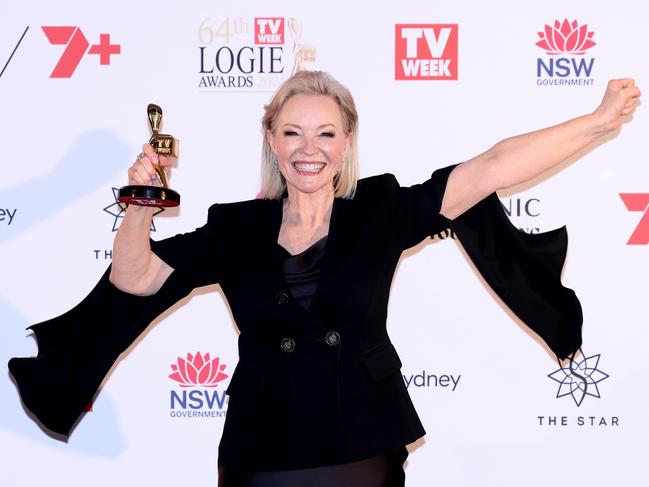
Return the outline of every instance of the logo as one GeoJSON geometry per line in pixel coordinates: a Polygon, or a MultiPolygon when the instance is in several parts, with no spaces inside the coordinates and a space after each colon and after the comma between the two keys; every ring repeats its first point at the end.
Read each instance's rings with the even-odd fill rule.
{"type": "Polygon", "coordinates": [[[543,32],[538,32],[539,40],[534,44],[543,49],[548,57],[537,59],[537,85],[542,86],[578,85],[583,86],[593,86],[591,75],[595,59],[583,57],[589,49],[597,44],[593,40],[594,32],[588,30],[587,24],[579,25],[578,20],[569,21],[565,18],[562,22],[556,19],[553,25],[545,24],[543,32]]]}
{"type": "Polygon", "coordinates": [[[5,208],[7,209],[0,208],[0,224],[5,224],[8,226],[10,226],[17,212],[17,208],[5,208]]]}
{"type": "Polygon", "coordinates": [[[395,80],[458,80],[458,24],[395,24],[395,80]]]}
{"type": "Polygon", "coordinates": [[[635,212],[644,212],[638,224],[629,239],[626,245],[645,245],[649,244],[649,193],[620,193],[620,196],[628,211],[635,212]]]}
{"type": "MultiPolygon", "coordinates": [[[[540,200],[537,198],[510,198],[501,202],[501,203],[505,212],[509,218],[535,218],[539,217],[541,213],[540,208],[540,200]]],[[[540,233],[541,229],[537,226],[525,226],[518,229],[524,232],[530,234],[540,233]]]]}
{"type": "Polygon", "coordinates": [[[221,363],[219,356],[211,360],[209,353],[202,354],[198,352],[194,355],[188,353],[185,359],[178,357],[176,363],[170,365],[172,372],[168,377],[176,383],[182,389],[170,391],[170,417],[187,418],[206,417],[217,418],[224,417],[228,411],[224,409],[226,398],[225,390],[220,391],[216,389],[224,379],[230,376],[224,372],[226,364],[221,363]]]}
{"type": "Polygon", "coordinates": [[[202,90],[217,91],[273,91],[288,77],[298,71],[306,69],[308,64],[316,61],[316,49],[301,43],[302,26],[295,18],[273,17],[261,17],[232,19],[228,17],[220,21],[214,21],[210,18],[204,19],[198,27],[199,72],[198,88],[202,90]]]}
{"type": "Polygon", "coordinates": [[[100,34],[99,43],[90,45],[86,37],[78,26],[42,26],[42,29],[51,45],[64,45],[66,46],[58,62],[50,75],[50,78],[70,78],[82,60],[83,56],[87,54],[99,56],[100,65],[110,65],[111,55],[121,54],[121,44],[111,44],[110,38],[110,34],[104,33],[100,34]]]}
{"type": "Polygon", "coordinates": [[[255,44],[260,45],[280,45],[284,44],[284,18],[255,18],[255,44]]]}
{"type": "MultiPolygon", "coordinates": [[[[114,202],[102,209],[114,217],[112,229],[113,232],[117,231],[128,205],[118,201],[118,194],[119,188],[112,188],[114,202]]],[[[164,208],[157,208],[153,214],[154,217],[164,211],[164,208]]],[[[151,227],[151,231],[155,232],[156,230],[154,221],[152,219],[151,227]]]]}
{"type": "Polygon", "coordinates": [[[22,34],[19,39],[16,45],[13,49],[9,57],[0,72],[0,78],[1,78],[14,55],[25,36],[29,28],[29,26],[27,26],[22,34]]]}
{"type": "Polygon", "coordinates": [[[597,368],[601,354],[599,354],[588,357],[584,357],[579,361],[570,358],[569,367],[562,367],[547,376],[560,384],[556,397],[558,398],[570,396],[579,408],[586,396],[600,398],[598,383],[608,378],[610,376],[597,368]]]}
{"type": "Polygon", "coordinates": [[[431,239],[436,240],[444,240],[448,238],[450,238],[454,240],[458,240],[457,236],[453,230],[449,228],[447,228],[438,233],[431,235],[431,239]]]}
{"type": "Polygon", "coordinates": [[[191,353],[187,353],[187,360],[179,357],[176,364],[171,365],[173,373],[169,375],[169,378],[179,383],[180,387],[192,387],[196,386],[211,387],[216,387],[220,382],[229,376],[223,372],[226,366],[225,364],[220,364],[220,360],[218,357],[210,361],[209,352],[202,356],[199,351],[193,358],[191,353]]]}
{"type": "Polygon", "coordinates": [[[579,26],[575,19],[571,24],[565,18],[562,24],[557,20],[555,20],[554,26],[545,25],[544,31],[537,33],[541,39],[535,44],[545,50],[548,55],[560,54],[583,55],[587,49],[591,48],[596,44],[592,39],[594,32],[589,32],[586,24],[579,26]]]}
{"type": "Polygon", "coordinates": [[[455,375],[451,374],[429,374],[425,369],[421,373],[413,374],[402,374],[403,379],[407,389],[414,388],[421,388],[448,389],[453,392],[455,391],[462,376],[459,374],[455,375]]]}

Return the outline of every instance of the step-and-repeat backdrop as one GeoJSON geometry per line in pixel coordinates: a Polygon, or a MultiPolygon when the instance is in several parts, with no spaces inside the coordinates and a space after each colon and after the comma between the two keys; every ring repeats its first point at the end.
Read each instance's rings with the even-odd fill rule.
{"type": "MultiPolygon", "coordinates": [[[[628,76],[649,91],[646,33],[649,14],[643,2],[550,1],[531,3],[511,0],[440,2],[269,2],[253,1],[137,2],[14,2],[4,7],[0,24],[0,140],[3,161],[0,176],[0,361],[36,354],[37,346],[24,327],[65,312],[84,297],[110,262],[112,241],[125,213],[114,194],[126,181],[126,172],[150,134],[145,108],[152,101],[164,108],[163,130],[181,140],[181,155],[170,182],[182,195],[182,207],[155,215],[151,236],[159,239],[203,225],[209,204],[254,198],[259,189],[262,111],[277,86],[297,69],[326,69],[352,90],[360,113],[359,144],[363,177],[392,171],[404,186],[425,180],[435,168],[471,158],[505,137],[550,125],[595,110],[610,78],[628,76]]],[[[429,434],[411,446],[406,470],[408,486],[543,486],[553,483],[588,485],[647,485],[647,298],[649,259],[649,169],[646,146],[649,120],[642,104],[621,132],[565,163],[555,174],[500,194],[506,213],[523,232],[538,233],[567,224],[571,243],[562,281],[577,292],[584,307],[584,349],[572,366],[558,363],[549,350],[504,308],[477,275],[451,234],[441,233],[406,253],[397,270],[390,303],[389,330],[403,360],[402,375],[429,434]]],[[[14,486],[216,485],[217,447],[229,404],[224,392],[237,361],[237,330],[218,286],[203,288],[160,318],[114,368],[67,444],[47,436],[27,416],[7,372],[0,374],[0,432],[2,484],[14,486]],[[196,371],[209,364],[221,367],[226,377],[214,383],[200,383],[196,371]]]]}

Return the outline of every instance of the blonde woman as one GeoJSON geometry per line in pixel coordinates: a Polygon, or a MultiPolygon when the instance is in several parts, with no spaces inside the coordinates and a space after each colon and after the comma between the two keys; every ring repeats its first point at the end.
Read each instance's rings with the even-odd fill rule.
{"type": "MultiPolygon", "coordinates": [[[[211,206],[204,227],[156,243],[149,240],[152,209],[130,206],[114,242],[113,265],[85,301],[64,316],[32,327],[40,345],[36,359],[13,359],[9,364],[26,405],[48,429],[67,435],[114,361],[157,315],[198,286],[219,282],[239,328],[239,362],[230,381],[228,412],[219,449],[219,486],[360,486],[369,487],[404,485],[405,446],[425,434],[400,374],[401,361],[386,332],[387,305],[392,277],[402,251],[446,228],[452,228],[479,271],[505,303],[563,359],[574,353],[581,344],[581,309],[575,294],[559,282],[567,243],[564,229],[537,235],[521,234],[508,221],[494,192],[533,179],[618,127],[634,108],[640,93],[631,79],[611,80],[600,105],[593,113],[542,130],[506,139],[469,161],[435,171],[427,182],[404,188],[389,174],[358,180],[357,142],[358,115],[350,92],[324,72],[299,72],[285,82],[267,106],[263,118],[262,199],[211,206]],[[48,394],[55,379],[57,394],[48,394]]],[[[155,184],[154,164],[170,165],[147,145],[128,172],[129,184],[155,184]]]]}

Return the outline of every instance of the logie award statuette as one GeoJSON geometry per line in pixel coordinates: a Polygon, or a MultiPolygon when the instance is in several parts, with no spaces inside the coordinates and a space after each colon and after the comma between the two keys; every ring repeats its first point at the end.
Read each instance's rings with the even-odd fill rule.
{"type": "MultiPolygon", "coordinates": [[[[121,187],[118,193],[118,202],[126,204],[140,206],[165,207],[177,207],[180,203],[180,197],[179,193],[168,187],[168,183],[165,171],[160,165],[154,165],[155,170],[161,186],[132,185],[121,187]]],[[[162,109],[157,105],[153,104],[149,104],[147,110],[148,117],[152,132],[149,142],[158,154],[176,157],[178,156],[178,141],[174,139],[171,135],[159,133],[162,120],[162,109]]]]}

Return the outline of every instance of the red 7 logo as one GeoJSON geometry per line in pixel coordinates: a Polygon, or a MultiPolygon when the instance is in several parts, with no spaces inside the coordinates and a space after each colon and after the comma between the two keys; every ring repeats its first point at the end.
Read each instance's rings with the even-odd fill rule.
{"type": "Polygon", "coordinates": [[[77,26],[43,26],[42,29],[50,42],[55,45],[68,44],[57,64],[51,74],[49,78],[70,78],[77,67],[89,46],[89,43],[81,31],[77,26]]]}
{"type": "Polygon", "coordinates": [[[620,193],[620,195],[627,209],[627,210],[635,212],[644,212],[643,216],[629,239],[626,245],[645,245],[649,244],[649,193],[620,193]]]}

